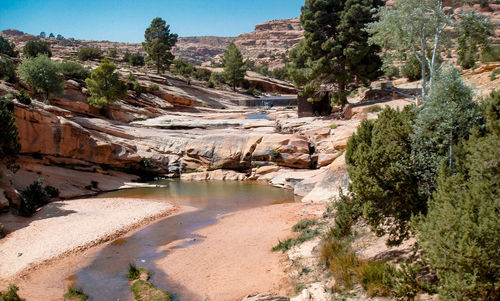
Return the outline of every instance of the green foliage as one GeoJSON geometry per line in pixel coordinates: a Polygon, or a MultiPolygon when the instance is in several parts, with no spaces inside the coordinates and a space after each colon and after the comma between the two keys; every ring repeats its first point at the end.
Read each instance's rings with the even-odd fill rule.
{"type": "Polygon", "coordinates": [[[333,224],[330,228],[327,234],[327,238],[338,239],[344,239],[348,237],[352,234],[352,228],[359,218],[362,213],[360,206],[352,196],[346,195],[341,192],[339,198],[333,201],[329,206],[329,211],[333,211],[335,215],[333,224]]]}
{"type": "Polygon", "coordinates": [[[490,43],[489,37],[493,35],[494,27],[492,23],[484,16],[473,11],[466,14],[460,14],[460,23],[456,26],[457,38],[457,49],[458,57],[457,62],[461,67],[468,69],[475,66],[476,62],[479,58],[479,47],[483,50],[488,48],[490,43]]]}
{"type": "Polygon", "coordinates": [[[223,61],[224,69],[223,75],[226,83],[232,86],[233,90],[236,90],[236,86],[240,84],[243,80],[246,72],[246,67],[243,61],[242,55],[240,51],[234,43],[231,43],[228,47],[224,52],[223,61]]]}
{"type": "Polygon", "coordinates": [[[271,159],[276,160],[280,158],[281,158],[281,152],[279,150],[275,149],[271,150],[269,150],[268,154],[271,159]]]}
{"type": "Polygon", "coordinates": [[[89,104],[97,108],[102,108],[107,105],[113,103],[116,99],[127,97],[127,86],[125,82],[119,79],[119,73],[115,71],[116,65],[105,58],[98,67],[91,72],[91,77],[86,79],[85,81],[90,92],[90,96],[88,99],[89,104]]]}
{"type": "Polygon", "coordinates": [[[210,76],[210,82],[214,83],[214,85],[219,85],[217,84],[225,83],[225,79],[223,75],[223,73],[217,72],[212,72],[210,76]]]}
{"type": "MultiPolygon", "coordinates": [[[[373,35],[370,39],[370,42],[380,46],[383,50],[384,65],[391,65],[395,60],[404,61],[415,58],[418,60],[422,81],[422,97],[427,96],[427,73],[430,73],[430,81],[432,86],[435,71],[439,64],[439,57],[444,38],[443,32],[446,27],[451,25],[451,21],[444,11],[441,1],[429,0],[395,0],[392,6],[386,6],[381,8],[378,13],[379,17],[378,21],[368,24],[367,31],[373,35]]],[[[415,70],[412,69],[412,73],[411,77],[415,79],[415,70]]]]}
{"type": "Polygon", "coordinates": [[[497,68],[493,70],[490,76],[490,80],[492,81],[496,80],[496,78],[499,74],[500,76],[500,68],[497,68]]]}
{"type": "Polygon", "coordinates": [[[60,71],[65,77],[78,80],[84,80],[90,76],[90,70],[77,62],[71,61],[64,61],[59,64],[60,70],[60,71]]]}
{"type": "Polygon", "coordinates": [[[151,91],[155,91],[159,90],[159,86],[156,84],[151,84],[148,86],[151,91]]]}
{"type": "Polygon", "coordinates": [[[398,269],[394,269],[391,284],[392,295],[398,300],[414,300],[417,295],[422,292],[431,294],[435,294],[436,290],[433,283],[419,276],[420,271],[424,268],[420,263],[402,263],[398,269]]]}
{"type": "Polygon", "coordinates": [[[173,297],[170,293],[164,290],[158,288],[150,282],[142,280],[138,280],[134,282],[131,288],[135,300],[148,301],[171,301],[173,297]]]}
{"type": "Polygon", "coordinates": [[[329,129],[335,129],[339,126],[337,124],[333,123],[332,124],[331,123],[329,127],[331,128],[329,129]]]}
{"type": "Polygon", "coordinates": [[[143,47],[155,64],[158,74],[166,68],[168,69],[174,59],[174,55],[171,53],[171,49],[175,46],[178,36],[175,34],[170,33],[170,25],[166,25],[166,22],[162,19],[158,17],[152,20],[150,27],[145,30],[145,42],[143,42],[143,47]]]}
{"type": "Polygon", "coordinates": [[[0,36],[0,54],[3,54],[12,57],[16,57],[18,56],[18,52],[15,50],[15,46],[14,43],[12,43],[0,36]]]}
{"type": "Polygon", "coordinates": [[[48,42],[38,41],[29,41],[24,45],[23,49],[23,53],[26,57],[30,58],[34,58],[40,55],[44,55],[51,58],[52,54],[50,45],[48,42]]]}
{"type": "Polygon", "coordinates": [[[17,291],[20,289],[16,286],[14,285],[9,285],[8,290],[5,292],[0,292],[0,301],[21,301],[21,298],[17,295],[17,291]]]}
{"type": "Polygon", "coordinates": [[[401,71],[402,75],[408,79],[410,81],[414,81],[418,80],[422,78],[421,67],[421,65],[419,61],[415,56],[411,55],[410,55],[405,61],[403,65],[401,67],[401,71]]]}
{"type": "Polygon", "coordinates": [[[15,70],[16,69],[15,64],[11,59],[5,56],[1,55],[0,56],[0,79],[12,83],[16,83],[17,81],[15,70]]]}
{"type": "Polygon", "coordinates": [[[117,58],[118,54],[116,49],[110,49],[108,52],[108,56],[111,58],[117,58]]]}
{"type": "Polygon", "coordinates": [[[21,201],[19,207],[15,208],[17,212],[16,213],[21,216],[28,217],[34,214],[37,209],[45,205],[49,202],[51,198],[56,198],[59,194],[59,190],[51,186],[47,186],[43,187],[43,179],[38,179],[38,180],[29,185],[26,189],[20,191],[19,194],[21,201]]]}
{"type": "Polygon", "coordinates": [[[473,101],[471,89],[463,83],[457,69],[447,68],[438,73],[435,84],[423,108],[418,114],[412,127],[411,141],[412,147],[412,160],[414,165],[420,192],[427,200],[436,188],[435,178],[442,161],[450,158],[450,148],[459,141],[467,137],[474,124],[479,120],[477,104],[473,101]]]}
{"type": "Polygon", "coordinates": [[[317,225],[318,221],[314,219],[302,219],[292,227],[292,231],[297,232],[299,232],[312,226],[313,226],[317,225]]]}
{"type": "Polygon", "coordinates": [[[59,65],[55,62],[51,61],[51,59],[44,55],[40,55],[35,58],[24,60],[18,67],[18,71],[19,75],[24,82],[38,92],[42,92],[45,93],[45,99],[48,100],[50,93],[56,94],[60,94],[64,91],[65,83],[58,72],[60,72],[59,65]]]}
{"type": "Polygon", "coordinates": [[[82,61],[93,60],[99,60],[103,57],[103,53],[99,47],[84,47],[80,48],[77,54],[78,59],[82,61]]]}
{"type": "Polygon", "coordinates": [[[387,244],[398,244],[408,236],[408,223],[412,215],[421,212],[425,212],[426,206],[426,199],[421,197],[418,193],[418,184],[412,168],[411,146],[410,135],[412,131],[411,123],[416,118],[416,109],[412,106],[407,106],[401,111],[386,107],[375,121],[363,120],[356,134],[349,138],[346,153],[346,159],[349,175],[352,181],[349,188],[355,203],[359,204],[362,210],[364,218],[378,236],[389,234],[387,244]]]}
{"type": "Polygon", "coordinates": [[[138,81],[134,81],[132,84],[132,90],[136,92],[137,94],[138,95],[139,95],[144,92],[144,90],[140,83],[138,81]]]}
{"type": "Polygon", "coordinates": [[[136,280],[140,278],[141,274],[145,274],[147,279],[145,280],[149,280],[151,273],[145,269],[143,268],[138,268],[133,264],[131,263],[130,262],[128,271],[125,277],[130,281],[136,280]]]}
{"type": "Polygon", "coordinates": [[[348,240],[344,239],[327,239],[322,242],[320,249],[320,257],[323,264],[329,268],[329,272],[335,280],[335,287],[334,289],[338,291],[346,289],[351,289],[355,283],[356,279],[356,270],[360,263],[360,262],[355,253],[352,249],[348,240]]]}
{"type": "Polygon", "coordinates": [[[174,71],[179,74],[185,77],[187,77],[191,76],[195,69],[193,65],[191,64],[186,60],[183,59],[173,60],[174,67],[174,71]]]}
{"type": "Polygon", "coordinates": [[[358,280],[361,285],[365,290],[369,297],[380,296],[389,296],[391,292],[392,275],[396,272],[394,267],[384,262],[380,261],[373,261],[371,262],[362,262],[356,270],[358,280]]]}
{"type": "Polygon", "coordinates": [[[133,66],[144,66],[145,62],[145,57],[138,53],[134,53],[136,54],[131,54],[128,59],[128,63],[133,66]]]}
{"type": "Polygon", "coordinates": [[[22,90],[21,92],[16,95],[16,99],[21,103],[26,105],[30,105],[31,103],[31,99],[29,95],[26,91],[27,90],[22,90]]]}
{"type": "Polygon", "coordinates": [[[83,301],[88,300],[89,297],[85,294],[83,290],[80,288],[69,287],[67,292],[64,295],[64,300],[77,301],[81,300],[83,301]]]}
{"type": "Polygon", "coordinates": [[[438,188],[430,203],[428,215],[420,218],[417,225],[418,239],[425,255],[436,272],[440,280],[439,292],[442,297],[453,300],[497,300],[500,296],[500,235],[500,197],[500,94],[495,91],[485,114],[486,122],[486,131],[482,134],[478,129],[465,144],[463,153],[458,156],[455,170],[442,168],[439,175],[438,188]]]}
{"type": "Polygon", "coordinates": [[[368,39],[370,34],[364,30],[365,25],[376,20],[374,18],[375,9],[384,4],[384,1],[376,0],[354,0],[348,1],[326,0],[306,0],[301,12],[300,20],[304,31],[304,40],[291,52],[290,57],[292,61],[290,75],[297,87],[301,87],[310,93],[303,93],[308,98],[315,98],[316,88],[325,83],[330,83],[336,86],[336,93],[332,101],[342,106],[347,103],[347,95],[361,84],[366,84],[380,75],[381,60],[377,54],[379,50],[378,46],[369,44],[368,39]]]}
{"type": "Polygon", "coordinates": [[[17,126],[15,122],[15,117],[12,112],[14,106],[12,102],[6,100],[0,99],[0,158],[5,158],[12,159],[16,158],[22,146],[19,143],[19,137],[18,130],[17,126]]]}
{"type": "Polygon", "coordinates": [[[491,46],[486,48],[482,51],[480,60],[483,62],[496,62],[500,61],[500,46],[491,46]]]}
{"type": "Polygon", "coordinates": [[[364,108],[366,109],[363,109],[364,112],[369,113],[376,113],[381,111],[384,109],[379,105],[373,105],[375,106],[371,106],[364,108]]]}
{"type": "Polygon", "coordinates": [[[282,251],[283,253],[288,250],[295,245],[294,244],[294,240],[292,239],[287,239],[283,241],[279,240],[278,244],[272,248],[272,250],[273,252],[282,251]]]}

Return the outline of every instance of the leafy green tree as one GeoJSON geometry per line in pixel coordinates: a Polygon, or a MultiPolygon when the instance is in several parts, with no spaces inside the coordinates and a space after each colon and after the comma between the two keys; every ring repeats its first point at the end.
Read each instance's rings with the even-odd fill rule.
{"type": "Polygon", "coordinates": [[[4,54],[11,57],[16,57],[18,56],[18,52],[15,50],[15,46],[14,43],[12,43],[0,36],[0,54],[4,54]]]}
{"type": "Polygon", "coordinates": [[[64,90],[65,82],[58,72],[60,72],[59,65],[55,62],[51,61],[51,59],[44,55],[39,55],[39,56],[25,60],[18,66],[18,72],[21,79],[28,85],[33,88],[38,92],[45,94],[45,99],[48,100],[50,93],[57,94],[61,94],[64,90]]]}
{"type": "Polygon", "coordinates": [[[142,43],[143,47],[155,64],[158,74],[166,68],[168,69],[174,59],[174,55],[171,53],[171,49],[175,46],[178,38],[177,34],[170,33],[170,25],[166,25],[166,21],[158,17],[153,19],[150,26],[145,30],[145,42],[142,43]]]}
{"type": "Polygon", "coordinates": [[[32,58],[36,57],[40,55],[44,55],[51,58],[52,54],[50,45],[48,42],[38,41],[28,41],[23,48],[23,53],[26,57],[31,58],[32,58]]]}
{"type": "Polygon", "coordinates": [[[41,33],[40,31],[39,37],[42,38],[46,38],[46,33],[42,31],[41,33]]]}
{"type": "Polygon", "coordinates": [[[53,38],[56,36],[52,33],[50,33],[49,36],[49,38],[53,38]]]}
{"type": "Polygon", "coordinates": [[[412,155],[415,166],[421,192],[429,198],[436,189],[436,183],[435,179],[442,161],[450,158],[450,154],[453,150],[453,145],[462,139],[466,139],[475,123],[479,121],[479,113],[477,104],[473,100],[472,90],[462,82],[458,69],[448,68],[440,71],[437,75],[435,86],[428,98],[426,105],[419,113],[413,125],[413,131],[411,135],[412,145],[412,155]]]}
{"type": "Polygon", "coordinates": [[[386,107],[379,115],[377,120],[364,120],[358,129],[357,133],[350,137],[347,147],[346,154],[349,176],[352,181],[349,187],[354,203],[362,209],[363,216],[378,236],[389,234],[388,244],[398,244],[409,235],[409,223],[411,216],[426,210],[426,198],[422,198],[418,192],[418,182],[413,170],[412,164],[410,135],[412,131],[412,123],[416,116],[417,109],[413,106],[407,106],[401,111],[386,107]]]}
{"type": "Polygon", "coordinates": [[[227,84],[231,85],[234,91],[236,90],[236,86],[240,84],[243,80],[246,72],[246,67],[241,53],[237,46],[232,42],[224,52],[223,60],[224,70],[223,75],[227,84]]]}
{"type": "Polygon", "coordinates": [[[97,108],[102,108],[120,98],[123,98],[127,96],[127,86],[125,82],[119,79],[119,73],[114,71],[117,69],[115,64],[105,58],[98,67],[91,72],[91,77],[86,79],[85,81],[90,92],[90,96],[88,99],[89,104],[97,108]]]}
{"type": "Polygon", "coordinates": [[[494,27],[492,23],[484,16],[473,11],[472,11],[467,14],[460,14],[460,21],[457,25],[457,48],[458,58],[457,63],[461,66],[466,69],[474,67],[476,62],[479,58],[479,47],[483,51],[487,50],[490,45],[489,37],[493,35],[494,27]]]}
{"type": "Polygon", "coordinates": [[[83,47],[81,48],[80,48],[77,54],[79,60],[83,61],[92,60],[97,60],[101,59],[103,55],[101,49],[98,47],[83,47]]]}
{"type": "Polygon", "coordinates": [[[64,40],[65,39],[64,36],[60,35],[62,34],[58,34],[57,33],[56,40],[64,40]]]}
{"type": "Polygon", "coordinates": [[[315,92],[322,84],[335,84],[335,92],[332,102],[344,106],[347,102],[347,95],[361,84],[366,84],[380,75],[381,60],[377,54],[379,50],[378,46],[368,44],[369,33],[364,30],[365,25],[374,21],[374,9],[385,3],[381,0],[350,0],[346,1],[330,0],[307,0],[301,10],[300,20],[304,30],[304,42],[299,44],[298,48],[292,56],[297,59],[293,65],[296,69],[294,78],[300,78],[296,83],[299,87],[304,83],[304,94],[314,101],[315,92]]]}
{"type": "Polygon", "coordinates": [[[9,159],[15,158],[21,149],[21,145],[19,143],[19,137],[18,130],[17,126],[15,122],[15,117],[12,112],[14,106],[12,102],[5,100],[0,99],[0,159],[8,158],[9,159]]]}
{"type": "Polygon", "coordinates": [[[424,98],[428,95],[427,84],[427,70],[429,70],[429,85],[432,89],[434,74],[437,69],[438,62],[438,58],[443,42],[443,37],[444,29],[451,24],[451,19],[444,13],[442,0],[395,0],[393,6],[388,6],[380,8],[379,13],[379,20],[367,25],[367,31],[373,35],[370,39],[371,42],[380,46],[388,52],[383,56],[386,64],[392,64],[394,59],[401,59],[405,57],[414,56],[419,62],[421,67],[422,91],[422,97],[424,98]]]}
{"type": "Polygon", "coordinates": [[[494,92],[486,116],[486,133],[481,135],[479,130],[466,142],[464,155],[458,161],[455,169],[442,168],[438,183],[438,188],[429,206],[428,214],[417,222],[418,241],[432,268],[436,270],[440,283],[439,292],[442,298],[448,300],[499,300],[500,294],[500,228],[500,93],[494,92]]]}

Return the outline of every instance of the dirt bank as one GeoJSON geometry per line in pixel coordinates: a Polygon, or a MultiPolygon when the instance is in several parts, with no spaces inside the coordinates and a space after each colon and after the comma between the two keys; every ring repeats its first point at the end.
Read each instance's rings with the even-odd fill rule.
{"type": "Polygon", "coordinates": [[[8,236],[0,241],[0,284],[20,274],[24,274],[30,269],[44,262],[62,257],[76,251],[81,251],[90,247],[115,238],[131,230],[168,214],[174,210],[174,206],[166,202],[132,199],[121,199],[93,198],[67,201],[60,201],[51,203],[43,208],[32,218],[24,218],[10,215],[0,215],[0,221],[5,227],[8,236]]]}

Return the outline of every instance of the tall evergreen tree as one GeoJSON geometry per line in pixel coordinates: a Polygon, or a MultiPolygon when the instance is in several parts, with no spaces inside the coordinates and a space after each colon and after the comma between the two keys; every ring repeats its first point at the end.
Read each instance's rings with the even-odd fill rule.
{"type": "Polygon", "coordinates": [[[14,106],[12,102],[6,100],[0,99],[0,161],[3,161],[5,159],[12,159],[16,157],[19,152],[21,148],[19,141],[18,129],[15,121],[15,117],[12,112],[14,106]]]}
{"type": "Polygon", "coordinates": [[[461,66],[466,69],[474,67],[478,57],[480,47],[483,52],[490,47],[490,42],[489,37],[494,33],[494,26],[486,17],[473,11],[472,11],[467,14],[461,14],[460,17],[461,21],[456,25],[458,38],[457,39],[457,50],[458,56],[457,63],[461,66]]]}
{"type": "Polygon", "coordinates": [[[223,59],[224,71],[223,75],[226,83],[232,86],[233,90],[236,90],[236,86],[242,82],[244,78],[246,71],[246,67],[241,53],[237,46],[232,42],[225,51],[223,59]]]}
{"type": "Polygon", "coordinates": [[[14,43],[12,43],[0,36],[0,54],[4,54],[11,57],[17,57],[19,52],[15,51],[15,47],[14,43]]]}
{"type": "Polygon", "coordinates": [[[295,73],[294,80],[298,77],[303,79],[304,94],[314,101],[315,91],[323,84],[331,84],[335,85],[333,102],[344,106],[347,102],[347,95],[361,84],[366,84],[378,76],[381,65],[381,60],[377,54],[379,50],[378,46],[368,44],[369,33],[364,30],[365,25],[374,21],[374,10],[385,3],[381,0],[307,0],[301,10],[300,20],[304,30],[304,42],[299,44],[300,50],[296,51],[297,58],[294,62],[294,67],[299,69],[295,73]]]}
{"type": "Polygon", "coordinates": [[[142,43],[145,50],[154,62],[158,73],[166,68],[168,69],[175,57],[171,52],[171,50],[176,44],[178,36],[177,34],[170,33],[170,25],[166,25],[166,21],[158,17],[152,20],[150,27],[145,30],[145,42],[142,43]]]}

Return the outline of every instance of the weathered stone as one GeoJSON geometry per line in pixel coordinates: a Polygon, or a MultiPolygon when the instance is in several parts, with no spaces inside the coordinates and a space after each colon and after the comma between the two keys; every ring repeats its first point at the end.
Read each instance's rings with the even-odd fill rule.
{"type": "Polygon", "coordinates": [[[253,295],[249,295],[242,300],[243,301],[288,301],[291,299],[290,298],[286,296],[282,296],[276,295],[269,293],[259,293],[261,294],[253,295]]]}
{"type": "Polygon", "coordinates": [[[181,180],[190,181],[242,181],[246,179],[246,175],[244,173],[240,173],[230,170],[216,170],[212,171],[199,172],[195,173],[181,174],[181,180]]]}

